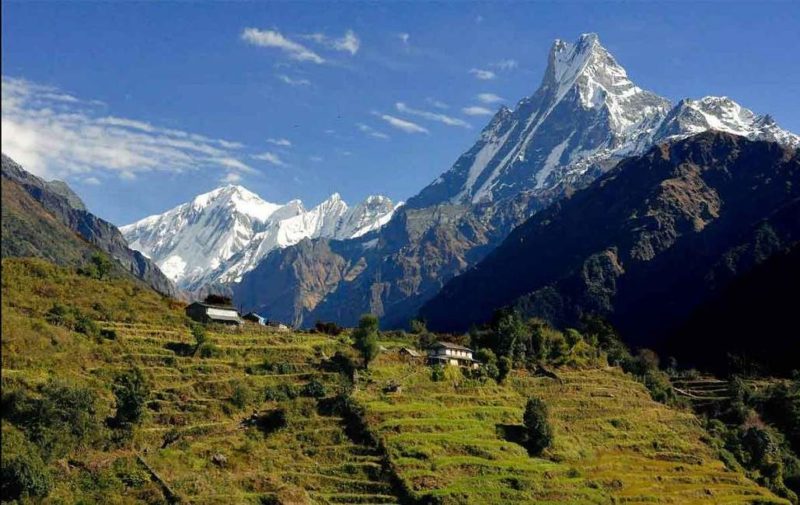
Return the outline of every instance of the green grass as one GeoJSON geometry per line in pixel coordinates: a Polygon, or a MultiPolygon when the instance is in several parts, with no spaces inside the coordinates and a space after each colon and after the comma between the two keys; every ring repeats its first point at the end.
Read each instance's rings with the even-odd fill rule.
{"type": "Polygon", "coordinates": [[[358,391],[354,397],[365,410],[367,424],[385,446],[391,462],[406,488],[418,500],[434,499],[444,503],[718,503],[786,503],[738,473],[726,469],[703,440],[705,434],[692,413],[678,411],[652,401],[645,388],[617,369],[559,370],[563,385],[549,378],[532,377],[517,371],[501,387],[490,381],[483,385],[465,381],[457,385],[446,382],[432,382],[426,367],[404,364],[382,356],[372,368],[372,384],[358,391]],[[525,402],[532,395],[546,401],[555,433],[554,445],[540,457],[531,457],[520,443],[505,438],[502,425],[520,425],[525,402]],[[401,382],[402,393],[382,393],[382,386],[392,380],[401,382]]]}
{"type": "MultiPolygon", "coordinates": [[[[193,340],[181,305],[125,280],[94,280],[38,260],[3,260],[2,311],[2,391],[23,391],[36,396],[38,387],[54,377],[97,393],[97,418],[100,423],[116,411],[111,386],[116,375],[137,366],[151,386],[144,419],[127,440],[115,440],[111,429],[99,429],[97,440],[74,449],[65,457],[47,463],[54,481],[49,503],[164,503],[163,486],[151,480],[136,457],[141,457],[183,502],[226,505],[274,500],[280,503],[400,503],[396,481],[411,497],[449,503],[721,503],[782,502],[737,472],[728,471],[702,441],[704,434],[694,416],[653,402],[641,385],[615,369],[560,370],[565,384],[515,373],[505,385],[432,382],[428,367],[399,362],[393,350],[406,344],[399,337],[380,343],[389,349],[363,374],[352,398],[364,409],[366,425],[381,443],[375,447],[353,434],[354,421],[324,408],[315,398],[284,397],[268,400],[266,391],[299,391],[312,379],[323,383],[329,396],[341,387],[341,376],[323,369],[320,364],[338,351],[351,352],[346,335],[336,337],[298,332],[276,332],[249,324],[242,331],[210,327],[207,336],[218,352],[212,359],[192,355],[193,340]],[[523,446],[502,436],[499,425],[519,425],[526,399],[533,394],[547,401],[555,431],[555,445],[540,458],[530,457],[523,446]],[[46,314],[56,302],[75,308],[117,335],[112,339],[84,334],[46,322],[46,314]],[[255,410],[261,414],[283,410],[287,425],[272,432],[243,424],[255,410]],[[402,393],[385,394],[381,390],[390,380],[402,384],[402,393]],[[213,462],[216,455],[224,456],[224,465],[213,462]]],[[[33,450],[19,427],[2,418],[4,458],[33,450]]]]}

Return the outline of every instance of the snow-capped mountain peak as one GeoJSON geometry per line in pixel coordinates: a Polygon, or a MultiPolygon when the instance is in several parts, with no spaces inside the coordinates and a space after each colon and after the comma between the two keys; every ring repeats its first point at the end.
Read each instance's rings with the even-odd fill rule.
{"type": "Polygon", "coordinates": [[[395,207],[387,197],[371,197],[351,210],[337,192],[310,210],[306,210],[300,200],[292,200],[283,205],[265,201],[254,193],[239,185],[227,185],[203,194],[162,214],[151,216],[121,228],[131,247],[142,252],[155,261],[166,275],[184,289],[196,289],[208,283],[237,280],[273,249],[294,244],[305,238],[325,237],[341,239],[359,236],[384,224],[391,216],[395,207]]]}
{"type": "Polygon", "coordinates": [[[532,95],[519,101],[514,110],[501,109],[491,120],[472,149],[463,154],[450,169],[436,179],[408,202],[409,207],[423,207],[444,203],[473,204],[509,198],[523,191],[540,195],[543,203],[572,188],[584,186],[624,157],[642,153],[656,142],[671,141],[711,129],[721,130],[757,139],[774,140],[787,145],[799,146],[796,135],[781,129],[769,118],[757,115],[726,97],[708,97],[697,100],[684,100],[673,107],[670,101],[635,85],[626,71],[600,42],[596,34],[583,34],[573,43],[556,39],[549,53],[547,69],[538,90],[532,95]]]}

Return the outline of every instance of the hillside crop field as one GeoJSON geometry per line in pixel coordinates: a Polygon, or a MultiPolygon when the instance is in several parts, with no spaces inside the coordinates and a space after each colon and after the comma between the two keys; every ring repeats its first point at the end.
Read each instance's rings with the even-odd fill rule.
{"type": "Polygon", "coordinates": [[[354,386],[333,364],[337,354],[355,359],[348,332],[336,337],[316,333],[279,331],[250,324],[239,330],[207,327],[201,346],[179,303],[123,279],[93,279],[39,260],[3,260],[2,311],[3,463],[22,462],[40,495],[20,499],[24,503],[109,503],[294,504],[487,503],[786,503],[717,459],[695,415],[654,402],[643,386],[616,368],[558,369],[561,381],[514,371],[504,383],[467,381],[455,373],[433,382],[430,367],[401,360],[395,349],[409,343],[398,337],[381,341],[384,350],[366,372],[360,370],[354,386]],[[538,396],[548,404],[555,443],[539,457],[530,456],[518,437],[525,403],[529,396],[538,396]],[[145,383],[141,416],[128,430],[111,421],[120,415],[120,376],[131,378],[137,370],[145,383]],[[401,388],[388,393],[390,383],[401,388]]]}

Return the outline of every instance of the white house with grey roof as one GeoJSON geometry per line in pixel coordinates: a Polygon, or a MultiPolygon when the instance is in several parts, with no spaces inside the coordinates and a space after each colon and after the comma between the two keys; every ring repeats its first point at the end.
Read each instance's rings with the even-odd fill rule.
{"type": "Polygon", "coordinates": [[[473,358],[473,351],[467,347],[447,342],[440,341],[432,345],[428,349],[428,354],[427,361],[429,365],[451,365],[470,368],[477,368],[480,363],[473,358]]]}

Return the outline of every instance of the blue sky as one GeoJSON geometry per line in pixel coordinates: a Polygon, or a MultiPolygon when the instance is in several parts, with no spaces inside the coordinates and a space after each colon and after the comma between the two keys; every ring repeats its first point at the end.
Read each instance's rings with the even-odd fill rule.
{"type": "Polygon", "coordinates": [[[638,85],[672,99],[724,94],[758,113],[771,113],[783,128],[800,132],[800,64],[800,2],[539,3],[393,2],[155,3],[42,3],[2,2],[3,150],[41,176],[65,178],[97,214],[121,225],[164,210],[227,182],[238,182],[274,203],[300,197],[309,208],[337,190],[350,204],[377,192],[398,200],[410,197],[446,169],[472,144],[494,110],[532,94],[540,83],[549,47],[556,37],[571,41],[584,32],[595,32],[638,85]]]}

